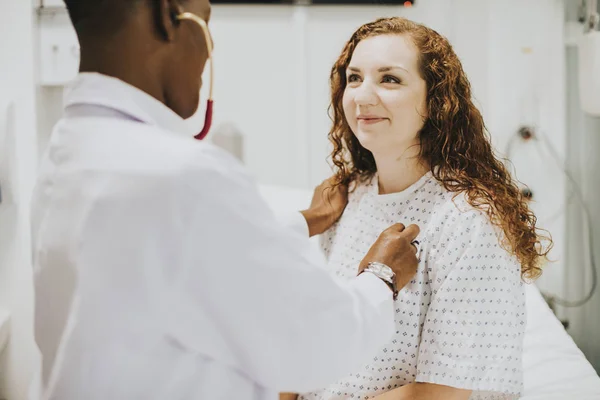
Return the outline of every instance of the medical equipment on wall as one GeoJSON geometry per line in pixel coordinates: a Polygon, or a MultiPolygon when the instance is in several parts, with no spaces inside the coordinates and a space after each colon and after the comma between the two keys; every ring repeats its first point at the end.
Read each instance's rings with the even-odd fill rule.
{"type": "MultiPolygon", "coordinates": [[[[4,101],[0,99],[0,209],[6,209],[8,206],[17,204],[16,195],[16,160],[14,116],[14,103],[10,101],[4,101]]],[[[0,228],[4,225],[0,221],[0,228]]]]}
{"type": "MultiPolygon", "coordinates": [[[[542,146],[549,151],[552,160],[562,172],[572,187],[572,194],[577,200],[581,207],[584,217],[586,228],[586,248],[589,255],[589,264],[591,271],[592,282],[589,291],[585,296],[578,300],[566,300],[552,294],[542,293],[552,307],[553,304],[565,307],[580,307],[587,303],[593,296],[597,290],[598,280],[595,256],[593,245],[593,231],[591,215],[587,204],[584,200],[582,191],[579,185],[567,168],[565,168],[555,148],[542,131],[531,126],[523,126],[518,129],[516,134],[512,136],[507,145],[504,153],[509,160],[513,154],[514,146],[520,142],[532,142],[542,154],[542,146]]],[[[553,219],[565,212],[570,201],[568,199],[553,216],[553,219]]],[[[529,188],[525,188],[521,191],[525,196],[531,199],[534,195],[529,188]]],[[[545,222],[549,222],[548,218],[545,222]]]]}
{"type": "Polygon", "coordinates": [[[62,5],[54,4],[59,2],[52,2],[44,1],[43,5],[37,9],[38,19],[37,37],[39,52],[39,64],[37,80],[39,85],[43,87],[61,87],[66,85],[76,76],[79,69],[80,50],[78,40],[65,8],[61,0],[62,5]]]}
{"type": "Polygon", "coordinates": [[[580,101],[582,109],[591,116],[600,117],[600,30],[600,14],[598,11],[598,0],[585,0],[581,2],[580,13],[580,22],[584,23],[584,32],[577,42],[578,46],[579,82],[580,101]]]}
{"type": "Polygon", "coordinates": [[[581,36],[578,47],[579,61],[579,86],[581,106],[586,113],[592,116],[600,117],[600,31],[594,30],[581,36]]]}
{"type": "Polygon", "coordinates": [[[10,328],[10,314],[6,311],[0,309],[0,355],[1,355],[8,341],[10,328]]]}
{"type": "MultiPolygon", "coordinates": [[[[17,224],[16,175],[15,123],[14,118],[15,107],[12,101],[9,101],[0,99],[0,269],[4,268],[6,263],[10,262],[10,243],[14,240],[16,224],[17,224]]],[[[9,338],[10,326],[10,312],[0,309],[0,355],[5,348],[9,338]]]]}
{"type": "MultiPolygon", "coordinates": [[[[521,117],[521,124],[516,130],[507,143],[504,154],[508,160],[514,160],[515,145],[528,146],[534,147],[528,151],[535,151],[543,162],[549,160],[560,172],[572,189],[567,191],[568,195],[562,203],[542,219],[538,220],[538,226],[544,227],[566,213],[568,207],[574,196],[580,206],[584,219],[586,243],[584,244],[588,257],[592,280],[588,293],[579,300],[566,300],[554,294],[542,293],[552,309],[556,305],[564,307],[580,307],[587,303],[593,296],[597,290],[598,280],[595,256],[593,245],[593,231],[591,215],[580,186],[566,167],[555,147],[541,128],[539,123],[542,117],[540,113],[540,96],[543,96],[544,80],[543,74],[540,74],[540,67],[536,67],[533,49],[528,48],[523,53],[521,72],[523,81],[520,107],[521,117]]],[[[529,187],[522,187],[521,192],[524,197],[530,200],[537,196],[529,187]]]]}
{"type": "Polygon", "coordinates": [[[19,198],[18,200],[17,169],[15,119],[15,106],[12,101],[0,99],[0,269],[4,268],[5,264],[10,262],[11,245],[15,238],[15,230],[17,230],[19,198]]]}

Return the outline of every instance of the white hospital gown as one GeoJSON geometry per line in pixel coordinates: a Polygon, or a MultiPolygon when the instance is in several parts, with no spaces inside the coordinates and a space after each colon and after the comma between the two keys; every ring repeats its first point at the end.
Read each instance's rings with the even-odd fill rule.
{"type": "Polygon", "coordinates": [[[524,289],[518,260],[500,246],[501,230],[492,224],[486,215],[468,204],[464,195],[449,192],[429,173],[401,193],[378,195],[377,177],[359,186],[349,195],[349,203],[340,221],[321,237],[321,244],[333,273],[345,280],[354,278],[360,261],[382,231],[394,223],[417,224],[420,228],[420,262],[416,276],[400,293],[395,305],[396,333],[371,362],[340,381],[318,391],[301,395],[300,400],[368,399],[412,382],[427,382],[472,390],[471,399],[517,399],[522,391],[522,345],[526,319],[524,289]]]}

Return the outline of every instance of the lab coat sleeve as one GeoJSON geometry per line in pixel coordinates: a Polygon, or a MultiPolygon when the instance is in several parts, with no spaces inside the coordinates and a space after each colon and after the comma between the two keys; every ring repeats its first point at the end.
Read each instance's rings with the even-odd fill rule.
{"type": "Polygon", "coordinates": [[[283,213],[278,216],[279,221],[285,226],[295,231],[304,236],[309,237],[309,231],[308,224],[301,212],[289,212],[287,213],[283,213]]]}
{"type": "MultiPolygon", "coordinates": [[[[189,253],[184,256],[185,267],[180,279],[184,297],[180,307],[190,307],[188,316],[201,312],[210,317],[210,324],[216,327],[221,340],[231,352],[229,362],[260,385],[279,391],[306,392],[325,386],[363,365],[390,339],[394,329],[394,313],[391,292],[383,282],[369,274],[364,274],[349,284],[338,282],[326,271],[323,257],[304,235],[286,228],[278,221],[260,196],[253,181],[233,161],[209,152],[198,156],[203,165],[194,165],[184,174],[178,198],[188,232],[183,238],[189,253]]],[[[198,329],[186,338],[190,347],[201,348],[204,343],[193,343],[195,337],[201,338],[206,327],[189,324],[189,330],[198,329]]]]}

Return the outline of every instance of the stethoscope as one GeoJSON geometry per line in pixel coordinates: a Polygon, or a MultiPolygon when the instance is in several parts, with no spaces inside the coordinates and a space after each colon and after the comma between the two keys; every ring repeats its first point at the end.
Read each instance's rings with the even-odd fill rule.
{"type": "Polygon", "coordinates": [[[177,16],[177,20],[190,20],[198,24],[202,29],[206,43],[208,52],[208,60],[210,69],[209,90],[209,95],[206,108],[204,125],[201,131],[194,138],[198,140],[203,140],[207,135],[211,127],[213,114],[213,85],[214,81],[213,72],[213,60],[212,55],[213,49],[213,45],[208,27],[205,21],[194,14],[187,12],[185,12],[177,16]]]}

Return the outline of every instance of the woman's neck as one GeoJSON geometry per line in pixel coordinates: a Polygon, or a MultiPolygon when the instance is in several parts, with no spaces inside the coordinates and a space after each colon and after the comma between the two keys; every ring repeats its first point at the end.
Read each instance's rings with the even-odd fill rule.
{"type": "Polygon", "coordinates": [[[418,157],[418,153],[411,152],[411,154],[407,151],[403,156],[399,157],[396,155],[374,155],[377,168],[379,192],[379,194],[385,194],[401,192],[408,188],[420,179],[430,170],[429,166],[418,157]]]}

